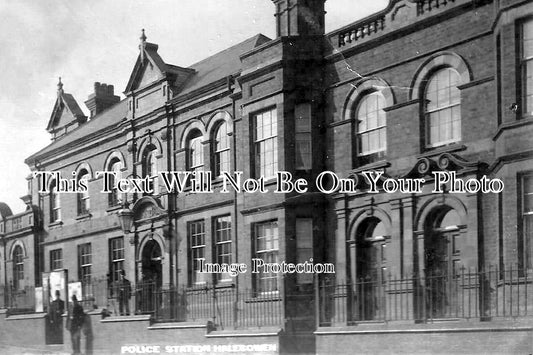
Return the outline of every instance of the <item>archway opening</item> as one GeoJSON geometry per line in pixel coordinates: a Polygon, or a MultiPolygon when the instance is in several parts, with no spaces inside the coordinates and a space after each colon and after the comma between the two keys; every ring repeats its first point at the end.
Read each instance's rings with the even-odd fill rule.
{"type": "Polygon", "coordinates": [[[379,219],[375,217],[365,219],[356,229],[355,242],[355,270],[352,271],[352,275],[355,275],[356,306],[352,308],[352,312],[355,312],[356,320],[370,320],[381,319],[383,310],[382,303],[384,299],[384,285],[386,274],[386,229],[384,223],[379,219]]]}
{"type": "Polygon", "coordinates": [[[424,258],[426,297],[426,309],[427,315],[431,318],[435,318],[444,317],[455,311],[455,298],[458,285],[456,277],[460,272],[460,260],[459,235],[460,217],[456,211],[448,206],[442,206],[431,212],[427,217],[424,224],[424,258]]]}

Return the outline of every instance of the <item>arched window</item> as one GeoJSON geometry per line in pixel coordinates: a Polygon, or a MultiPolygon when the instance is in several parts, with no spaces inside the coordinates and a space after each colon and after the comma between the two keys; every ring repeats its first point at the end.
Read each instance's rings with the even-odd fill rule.
{"type": "Polygon", "coordinates": [[[14,246],[12,258],[13,262],[13,285],[15,289],[19,289],[23,287],[24,273],[24,255],[22,247],[20,245],[14,246]]]}
{"type": "Polygon", "coordinates": [[[445,68],[437,71],[429,78],[425,92],[425,116],[426,138],[426,146],[433,147],[447,144],[459,141],[461,138],[461,117],[460,92],[457,86],[461,83],[461,78],[458,72],[452,68],[445,68]]]}
{"type": "Polygon", "coordinates": [[[189,171],[197,171],[202,170],[203,164],[203,155],[202,138],[200,132],[196,131],[191,134],[189,138],[187,148],[188,146],[188,157],[187,166],[189,171]]]}
{"type": "Polygon", "coordinates": [[[119,205],[121,201],[118,190],[116,186],[116,182],[121,179],[121,175],[122,164],[118,158],[114,158],[110,163],[108,170],[116,174],[110,177],[110,185],[111,191],[108,196],[108,202],[110,207],[119,205]]]}
{"type": "Polygon", "coordinates": [[[57,180],[53,180],[50,185],[50,221],[51,223],[56,222],[61,220],[60,196],[58,192],[57,180]]]}
{"type": "Polygon", "coordinates": [[[220,176],[224,172],[230,172],[230,138],[228,134],[228,126],[227,122],[223,121],[216,129],[214,136],[213,152],[214,158],[214,177],[220,176]]]}
{"type": "Polygon", "coordinates": [[[78,202],[78,215],[84,215],[90,213],[90,202],[89,187],[89,183],[90,175],[86,169],[83,169],[78,172],[78,186],[80,182],[86,187],[86,191],[81,192],[77,194],[78,202]]]}
{"type": "Polygon", "coordinates": [[[383,109],[386,105],[385,99],[381,93],[377,92],[372,92],[362,97],[357,108],[357,118],[358,122],[357,131],[357,152],[358,156],[362,156],[386,151],[387,142],[386,141],[386,117],[383,109]]]}
{"type": "Polygon", "coordinates": [[[154,194],[157,194],[157,182],[156,184],[158,174],[157,159],[157,151],[155,145],[150,145],[144,150],[143,157],[143,177],[151,177],[149,184],[147,188],[148,191],[153,191],[154,194]]]}

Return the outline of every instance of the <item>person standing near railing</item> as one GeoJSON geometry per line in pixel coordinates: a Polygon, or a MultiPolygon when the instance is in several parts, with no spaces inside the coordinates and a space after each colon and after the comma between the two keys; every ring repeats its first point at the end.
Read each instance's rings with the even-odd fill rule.
{"type": "Polygon", "coordinates": [[[62,316],[64,312],[65,308],[65,303],[60,297],[60,291],[56,289],[55,294],[55,299],[50,304],[48,314],[48,318],[50,326],[50,331],[51,339],[50,339],[53,344],[59,344],[63,342],[63,336],[62,330],[63,318],[62,316]]]}

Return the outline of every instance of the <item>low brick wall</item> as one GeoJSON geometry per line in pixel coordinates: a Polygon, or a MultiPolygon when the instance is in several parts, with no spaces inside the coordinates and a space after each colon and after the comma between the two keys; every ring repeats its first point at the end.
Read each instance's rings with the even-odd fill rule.
{"type": "Polygon", "coordinates": [[[0,346],[21,346],[27,348],[28,350],[37,349],[43,346],[46,341],[46,319],[44,313],[39,313],[19,315],[14,315],[8,316],[7,310],[0,310],[0,346]]]}
{"type": "Polygon", "coordinates": [[[462,354],[530,354],[533,348],[533,319],[519,321],[482,322],[449,322],[438,324],[407,324],[389,325],[381,324],[336,328],[320,328],[315,332],[316,338],[316,354],[390,354],[427,354],[431,353],[462,354]]]}
{"type": "MultiPolygon", "coordinates": [[[[206,324],[180,323],[157,323],[151,324],[148,316],[110,317],[103,319],[99,312],[91,312],[89,316],[89,331],[82,336],[82,352],[86,354],[117,354],[158,353],[207,354],[216,352],[223,353],[229,353],[231,346],[241,346],[236,352],[244,354],[261,354],[270,355],[279,354],[280,344],[280,329],[261,329],[242,331],[217,331],[206,334],[206,324]],[[262,345],[266,351],[258,351],[257,345],[262,345]],[[248,348],[252,351],[241,351],[248,348]]],[[[65,330],[64,337],[65,341],[63,349],[66,353],[71,351],[70,333],[65,330]]]]}

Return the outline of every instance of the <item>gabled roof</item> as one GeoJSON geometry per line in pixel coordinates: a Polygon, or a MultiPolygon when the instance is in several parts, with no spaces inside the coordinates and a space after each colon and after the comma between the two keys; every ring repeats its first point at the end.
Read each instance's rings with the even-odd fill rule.
{"type": "Polygon", "coordinates": [[[55,102],[53,110],[47,126],[47,131],[53,131],[54,129],[65,125],[63,124],[60,125],[60,121],[64,107],[73,117],[73,118],[79,121],[83,121],[87,118],[72,95],[64,92],[61,88],[58,92],[58,97],[55,102]]]}
{"type": "Polygon", "coordinates": [[[137,88],[142,79],[143,74],[147,64],[151,63],[159,73],[161,77],[167,76],[168,74],[173,75],[178,75],[180,74],[188,76],[193,72],[192,70],[173,65],[168,64],[164,62],[157,52],[158,48],[158,44],[149,43],[145,43],[140,45],[144,47],[144,48],[138,57],[130,77],[124,93],[127,93],[137,88]]]}
{"type": "MultiPolygon", "coordinates": [[[[134,89],[136,84],[140,82],[144,70],[143,65],[149,61],[163,74],[180,74],[186,73],[189,78],[184,84],[178,95],[189,93],[208,84],[235,74],[241,72],[241,62],[239,56],[271,40],[262,34],[257,35],[186,68],[166,64],[157,53],[157,45],[148,43],[145,44],[144,59],[139,55],[125,92],[134,89]]],[[[128,109],[127,100],[126,99],[98,115],[94,116],[91,120],[59,138],[46,147],[30,156],[24,161],[29,165],[41,156],[67,146],[86,137],[113,127],[121,123],[127,115],[128,109]]],[[[74,99],[70,101],[68,97],[62,101],[74,112],[81,112],[74,99]]],[[[58,103],[56,101],[55,112],[58,103]]]]}
{"type": "Polygon", "coordinates": [[[189,69],[193,69],[195,73],[185,84],[177,95],[186,94],[210,83],[237,73],[241,72],[241,61],[239,56],[271,40],[262,34],[258,34],[244,41],[218,53],[188,67],[189,69]]]}

